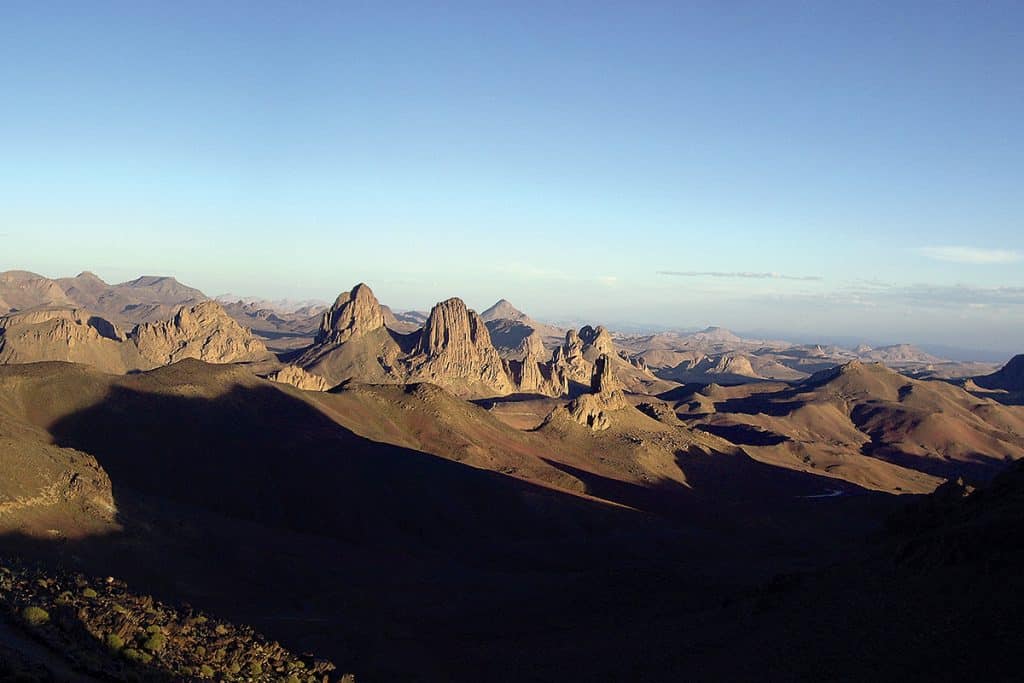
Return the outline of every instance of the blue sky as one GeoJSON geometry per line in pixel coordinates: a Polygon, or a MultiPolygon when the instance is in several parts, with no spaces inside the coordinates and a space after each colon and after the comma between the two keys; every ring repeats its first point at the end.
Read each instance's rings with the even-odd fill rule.
{"type": "Polygon", "coordinates": [[[1021,351],[1024,329],[1024,8],[1020,3],[682,3],[670,2],[360,3],[68,3],[6,2],[0,19],[0,269],[25,268],[56,277],[89,269],[112,281],[150,273],[171,274],[210,293],[327,298],[361,280],[396,307],[424,307],[453,294],[482,309],[502,295],[537,317],[772,330],[1021,351]]]}

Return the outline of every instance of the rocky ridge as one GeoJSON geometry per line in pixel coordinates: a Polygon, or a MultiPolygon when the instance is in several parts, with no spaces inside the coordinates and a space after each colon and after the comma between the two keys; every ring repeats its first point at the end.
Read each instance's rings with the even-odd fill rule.
{"type": "Polygon", "coordinates": [[[165,365],[189,358],[215,363],[263,360],[270,355],[264,344],[229,316],[220,305],[212,301],[206,301],[189,308],[181,307],[171,320],[138,325],[129,335],[143,357],[159,365],[165,365]]]}

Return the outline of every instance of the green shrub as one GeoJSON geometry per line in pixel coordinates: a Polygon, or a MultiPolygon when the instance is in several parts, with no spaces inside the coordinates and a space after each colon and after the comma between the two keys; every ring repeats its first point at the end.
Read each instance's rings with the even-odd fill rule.
{"type": "Polygon", "coordinates": [[[50,616],[46,610],[36,606],[28,606],[22,610],[22,618],[30,625],[35,626],[39,626],[49,621],[50,616]]]}
{"type": "Polygon", "coordinates": [[[232,663],[228,668],[228,673],[233,674],[231,675],[237,674],[241,671],[241,667],[236,663],[232,663]]]}
{"type": "Polygon", "coordinates": [[[147,664],[152,661],[152,655],[133,648],[126,648],[121,651],[124,658],[131,662],[136,663],[147,664]]]}
{"type": "Polygon", "coordinates": [[[114,633],[108,633],[105,639],[105,642],[108,648],[113,651],[120,651],[124,645],[123,639],[118,635],[114,633]]]}
{"type": "Polygon", "coordinates": [[[161,651],[166,644],[166,638],[161,632],[154,632],[143,642],[142,647],[147,651],[155,653],[161,651]]]}
{"type": "Polygon", "coordinates": [[[204,664],[200,668],[199,674],[200,678],[213,678],[214,674],[214,670],[209,666],[204,664]]]}
{"type": "Polygon", "coordinates": [[[65,606],[69,605],[73,603],[73,596],[70,592],[64,591],[55,599],[55,604],[61,606],[65,606]]]}
{"type": "Polygon", "coordinates": [[[262,674],[263,670],[262,665],[258,662],[251,662],[248,666],[248,672],[252,675],[258,675],[262,674]]]}
{"type": "Polygon", "coordinates": [[[98,596],[97,592],[91,587],[86,587],[82,592],[83,597],[92,599],[98,596]]]}

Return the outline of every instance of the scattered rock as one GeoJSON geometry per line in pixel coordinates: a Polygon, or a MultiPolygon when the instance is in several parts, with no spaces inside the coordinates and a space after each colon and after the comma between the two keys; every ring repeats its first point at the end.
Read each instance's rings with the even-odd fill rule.
{"type": "MultiPolygon", "coordinates": [[[[297,677],[302,681],[326,681],[336,667],[329,661],[291,653],[277,643],[268,641],[250,628],[216,620],[188,609],[161,603],[148,596],[135,594],[117,579],[91,579],[81,575],[28,566],[5,557],[0,575],[0,614],[21,619],[10,619],[11,625],[20,625],[51,650],[54,656],[92,679],[152,681],[211,679],[236,680],[243,670],[248,681],[277,681],[297,677]]],[[[19,671],[32,671],[33,661],[19,663],[19,671]]],[[[0,660],[6,654],[0,646],[0,660]]]]}

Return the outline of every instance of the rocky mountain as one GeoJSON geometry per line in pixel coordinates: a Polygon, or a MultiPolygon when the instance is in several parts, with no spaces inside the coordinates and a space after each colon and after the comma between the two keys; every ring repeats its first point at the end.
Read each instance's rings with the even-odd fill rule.
{"type": "Polygon", "coordinates": [[[582,394],[570,402],[566,408],[573,420],[596,431],[607,430],[611,425],[611,412],[625,409],[630,406],[626,401],[620,386],[615,377],[611,357],[604,352],[595,360],[589,393],[582,394]]]}
{"type": "Polygon", "coordinates": [[[139,324],[126,333],[117,325],[91,312],[74,308],[41,307],[0,317],[0,364],[17,364],[51,361],[83,363],[102,371],[116,374],[148,369],[187,358],[195,358],[218,363],[269,360],[270,356],[261,342],[227,315],[216,302],[206,301],[191,307],[180,307],[169,321],[139,324]]]}
{"type": "MultiPolygon", "coordinates": [[[[137,324],[165,321],[173,317],[181,306],[191,307],[209,299],[203,292],[166,276],[145,276],[111,285],[87,270],[74,277],[52,279],[24,271],[10,271],[0,274],[0,314],[43,307],[85,310],[126,330],[137,324]]],[[[296,302],[234,299],[233,301],[219,300],[225,311],[241,325],[252,330],[265,344],[280,352],[286,352],[305,347],[311,343],[319,324],[323,308],[314,302],[296,302]]],[[[50,358],[55,354],[49,353],[43,357],[50,358]]],[[[116,367],[107,362],[104,367],[116,367]]]]}
{"type": "Polygon", "coordinates": [[[481,319],[486,322],[497,320],[530,321],[529,317],[524,313],[513,306],[510,302],[505,299],[501,299],[480,314],[481,319]]]}
{"type": "Polygon", "coordinates": [[[862,349],[858,354],[859,358],[864,361],[881,362],[892,367],[907,365],[923,365],[941,363],[941,359],[910,344],[898,344],[879,347],[862,349]]]}
{"type": "Polygon", "coordinates": [[[157,363],[143,356],[117,325],[87,311],[71,308],[46,307],[0,316],[0,364],[16,364],[46,361],[63,361],[87,364],[105,372],[118,373],[154,367],[157,363]]]}
{"type": "Polygon", "coordinates": [[[502,360],[492,345],[487,327],[479,315],[467,308],[462,299],[452,298],[434,305],[408,361],[410,378],[414,381],[428,381],[447,386],[474,388],[479,387],[481,391],[499,395],[510,393],[515,389],[502,360]]]}
{"type": "Polygon", "coordinates": [[[945,479],[961,476],[973,481],[984,481],[1000,470],[1006,460],[1024,457],[1024,416],[991,400],[978,398],[947,382],[914,380],[881,365],[852,361],[842,366],[822,371],[797,384],[769,383],[709,387],[687,396],[670,395],[681,418],[692,428],[702,429],[742,445],[752,457],[776,465],[844,479],[869,488],[898,492],[929,492],[945,479]]]}
{"type": "Polygon", "coordinates": [[[67,296],[79,306],[96,312],[110,319],[123,324],[136,324],[169,318],[179,306],[190,305],[207,300],[206,296],[199,290],[182,284],[172,277],[158,276],[144,276],[119,284],[109,285],[91,272],[84,272],[73,278],[63,278],[56,280],[67,296]]]}
{"type": "MultiPolygon", "coordinates": [[[[191,359],[137,374],[111,375],[66,362],[0,366],[0,533],[8,550],[53,568],[28,575],[16,567],[0,601],[47,610],[60,646],[108,678],[134,665],[105,651],[109,632],[152,658],[144,672],[168,673],[161,681],[221,676],[259,661],[262,673],[243,673],[248,680],[325,673],[316,654],[372,680],[540,680],[627,678],[632,670],[659,681],[700,666],[707,679],[755,680],[770,660],[773,674],[804,680],[821,671],[820,651],[859,676],[874,666],[829,637],[838,630],[884,659],[894,638],[915,650],[914,671],[936,655],[913,635],[939,628],[953,648],[960,616],[978,625],[971,633],[997,653],[1012,645],[1013,609],[1000,607],[1019,579],[1010,555],[1015,527],[988,524],[1017,503],[992,489],[962,512],[926,516],[923,531],[904,532],[869,565],[860,553],[862,539],[877,538],[887,513],[909,502],[894,494],[929,491],[951,474],[981,479],[1004,468],[1024,432],[1019,413],[942,382],[912,380],[882,367],[856,363],[794,383],[762,382],[701,388],[699,400],[688,387],[660,398],[621,391],[622,357],[596,353],[589,380],[575,399],[515,395],[468,402],[431,383],[364,384],[354,379],[323,393],[261,380],[248,365],[212,365],[191,359]],[[504,418],[528,410],[544,411],[543,423],[514,428],[504,418]],[[985,566],[1000,579],[983,603],[976,598],[985,566]],[[797,624],[799,642],[778,642],[779,623],[797,624]],[[144,647],[157,630],[166,637],[164,656],[144,647]],[[551,628],[580,635],[551,649],[551,628]],[[894,620],[891,604],[916,606],[894,620]],[[955,614],[935,594],[961,601],[955,614]],[[233,623],[248,623],[266,638],[258,638],[233,623]],[[971,579],[971,591],[944,590],[971,579]]],[[[376,329],[323,349],[367,348],[367,340],[385,334],[404,357],[473,340],[471,312],[444,301],[427,339],[376,329]]],[[[605,343],[593,328],[576,336],[588,352],[605,343]]],[[[0,620],[0,656],[12,636],[0,620]]],[[[523,357],[539,355],[536,339],[527,342],[523,357]]]]}
{"type": "Polygon", "coordinates": [[[431,382],[464,396],[493,396],[522,392],[558,395],[563,391],[564,377],[552,368],[540,337],[533,329],[523,326],[517,339],[514,360],[504,360],[492,343],[488,327],[477,313],[469,309],[461,299],[453,298],[439,303],[432,308],[422,327],[403,334],[389,323],[388,309],[379,303],[368,286],[361,284],[341,296],[324,315],[314,343],[294,360],[296,365],[323,378],[330,387],[349,380],[374,383],[431,382]]]}
{"type": "Polygon", "coordinates": [[[166,318],[179,306],[203,301],[208,298],[199,290],[182,284],[172,277],[154,276],[143,276],[131,281],[110,285],[88,270],[72,278],[53,279],[22,271],[0,272],[0,299],[7,308],[20,311],[38,307],[69,307],[86,309],[118,324],[128,325],[166,318]]]}
{"type": "Polygon", "coordinates": [[[973,378],[974,383],[978,386],[985,389],[1000,390],[1012,392],[1024,392],[1024,354],[1017,354],[999,370],[991,374],[973,378]]]}
{"type": "Polygon", "coordinates": [[[729,330],[722,327],[712,326],[688,335],[691,339],[697,342],[712,343],[737,343],[742,341],[741,337],[729,330]]]}
{"type": "Polygon", "coordinates": [[[315,340],[317,344],[339,344],[354,338],[358,338],[385,326],[385,317],[381,306],[368,286],[360,282],[350,292],[342,293],[323,315],[315,340]]]}
{"type": "Polygon", "coordinates": [[[58,283],[40,275],[26,271],[7,271],[0,273],[0,304],[3,308],[0,313],[18,311],[40,306],[74,306],[75,304],[58,283]]]}
{"type": "Polygon", "coordinates": [[[522,360],[520,345],[527,335],[536,332],[545,347],[552,350],[560,344],[565,332],[562,328],[536,321],[515,307],[505,299],[501,299],[485,311],[481,316],[488,328],[494,345],[502,357],[506,359],[522,360]]]}
{"type": "Polygon", "coordinates": [[[587,325],[577,330],[570,329],[566,334],[563,343],[554,350],[552,360],[553,371],[565,379],[572,393],[589,386],[597,358],[607,354],[619,380],[627,390],[640,393],[656,393],[670,389],[674,382],[657,379],[649,370],[644,360],[617,347],[607,329],[602,326],[595,327],[587,325]]]}
{"type": "Polygon", "coordinates": [[[189,358],[215,363],[267,360],[269,353],[264,344],[229,316],[220,305],[212,301],[205,301],[194,306],[180,308],[172,319],[160,322],[139,324],[131,332],[128,337],[137,347],[141,355],[158,365],[165,365],[189,358]]]}
{"type": "Polygon", "coordinates": [[[568,382],[564,375],[546,358],[547,354],[539,333],[532,329],[522,340],[517,355],[519,359],[507,361],[512,378],[518,392],[539,394],[547,396],[560,396],[568,392],[568,382]]]}

